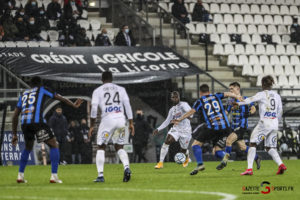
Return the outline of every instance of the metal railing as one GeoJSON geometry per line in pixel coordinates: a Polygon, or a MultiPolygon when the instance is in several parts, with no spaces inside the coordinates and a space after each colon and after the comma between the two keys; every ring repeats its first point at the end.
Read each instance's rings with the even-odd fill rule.
{"type": "Polygon", "coordinates": [[[132,31],[133,29],[133,36],[139,45],[146,46],[155,46],[156,44],[156,35],[155,28],[154,28],[145,20],[139,15],[136,12],[133,8],[129,6],[121,0],[112,0],[111,5],[112,16],[112,20],[114,27],[120,27],[125,24],[129,26],[132,31]]]}

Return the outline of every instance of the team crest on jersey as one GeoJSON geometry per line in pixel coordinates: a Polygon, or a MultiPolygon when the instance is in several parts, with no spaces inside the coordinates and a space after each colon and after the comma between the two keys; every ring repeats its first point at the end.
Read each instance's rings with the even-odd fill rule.
{"type": "Polygon", "coordinates": [[[274,146],[277,142],[277,136],[274,136],[272,139],[272,143],[274,146]]]}
{"type": "Polygon", "coordinates": [[[258,141],[260,142],[264,140],[265,138],[264,134],[259,134],[258,137],[258,141]]]}
{"type": "Polygon", "coordinates": [[[105,138],[108,138],[109,136],[109,132],[105,131],[101,134],[104,135],[105,138]]]}

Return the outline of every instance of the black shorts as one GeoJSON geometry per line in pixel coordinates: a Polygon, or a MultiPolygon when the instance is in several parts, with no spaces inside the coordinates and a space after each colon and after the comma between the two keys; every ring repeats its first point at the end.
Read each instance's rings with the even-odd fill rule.
{"type": "Polygon", "coordinates": [[[34,140],[36,135],[36,137],[38,143],[46,141],[54,137],[54,135],[52,131],[48,125],[44,123],[40,123],[42,124],[23,124],[21,127],[24,135],[25,141],[30,140],[34,140]]]}
{"type": "Polygon", "coordinates": [[[194,130],[192,134],[192,138],[202,143],[204,143],[208,141],[212,141],[214,147],[215,145],[220,146],[218,147],[223,148],[226,146],[226,142],[227,136],[231,133],[231,129],[229,128],[221,130],[215,130],[207,128],[206,124],[201,124],[195,129],[194,130]]]}
{"type": "Polygon", "coordinates": [[[247,133],[247,129],[245,128],[239,127],[233,130],[231,131],[235,133],[236,133],[237,137],[237,140],[243,140],[244,138],[244,134],[247,133]]]}

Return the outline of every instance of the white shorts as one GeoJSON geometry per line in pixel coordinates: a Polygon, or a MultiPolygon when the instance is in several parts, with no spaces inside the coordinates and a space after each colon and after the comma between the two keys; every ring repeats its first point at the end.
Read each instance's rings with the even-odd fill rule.
{"type": "Polygon", "coordinates": [[[97,145],[108,144],[109,141],[112,140],[113,144],[117,144],[124,145],[125,139],[125,128],[126,120],[123,118],[115,118],[113,119],[109,118],[107,119],[101,120],[101,122],[98,129],[97,138],[97,145]]]}
{"type": "Polygon", "coordinates": [[[170,129],[171,130],[167,133],[170,135],[174,138],[176,142],[179,140],[180,145],[182,149],[187,149],[189,145],[189,143],[191,139],[191,134],[183,134],[177,131],[170,129]]]}
{"type": "Polygon", "coordinates": [[[250,139],[250,143],[254,143],[259,144],[262,140],[266,140],[265,141],[264,143],[265,147],[269,147],[276,148],[277,146],[277,130],[271,129],[265,129],[263,122],[260,121],[257,126],[256,126],[252,132],[250,139]]]}

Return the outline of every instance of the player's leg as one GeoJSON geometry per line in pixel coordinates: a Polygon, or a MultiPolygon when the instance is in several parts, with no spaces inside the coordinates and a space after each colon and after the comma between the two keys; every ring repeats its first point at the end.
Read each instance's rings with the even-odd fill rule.
{"type": "MultiPolygon", "coordinates": [[[[241,139],[237,141],[237,143],[239,147],[240,150],[243,151],[245,151],[248,155],[249,146],[246,145],[244,140],[242,139],[241,139]]],[[[261,164],[261,157],[256,153],[255,157],[254,161],[255,160],[257,167],[258,171],[259,170],[261,166],[260,162],[261,164]]]]}
{"type": "Polygon", "coordinates": [[[181,147],[181,152],[185,154],[186,155],[186,159],[184,163],[183,162],[183,167],[187,167],[189,162],[189,152],[188,147],[191,139],[191,135],[185,135],[187,136],[182,136],[179,138],[179,142],[181,147]]]}
{"type": "Polygon", "coordinates": [[[285,170],[287,170],[286,166],[283,163],[278,153],[276,148],[277,146],[277,131],[275,130],[271,132],[270,133],[267,137],[266,136],[265,143],[266,150],[278,166],[278,170],[276,174],[278,175],[283,174],[285,170]]]}
{"type": "Polygon", "coordinates": [[[178,138],[179,138],[177,134],[174,133],[176,132],[172,132],[172,128],[167,135],[167,136],[164,143],[163,144],[160,151],[160,160],[155,167],[155,169],[159,169],[163,168],[163,163],[165,158],[167,154],[169,149],[169,145],[178,140],[178,138]]]}
{"type": "Polygon", "coordinates": [[[95,178],[94,182],[104,182],[104,168],[105,158],[105,154],[106,144],[101,144],[99,145],[98,143],[98,146],[96,156],[96,164],[98,175],[96,179],[95,178]]]}
{"type": "Polygon", "coordinates": [[[50,183],[62,183],[61,179],[60,181],[59,179],[57,173],[58,175],[58,169],[60,157],[60,153],[59,149],[58,142],[57,142],[55,137],[52,138],[45,141],[45,142],[50,148],[50,152],[51,168],[51,172],[50,183]]]}
{"type": "Polygon", "coordinates": [[[25,131],[23,129],[23,133],[26,134],[25,137],[25,149],[22,151],[21,156],[21,157],[19,165],[19,170],[17,180],[18,183],[24,183],[28,182],[24,179],[24,173],[28,160],[30,153],[32,150],[34,142],[34,138],[27,135],[25,131]]]}
{"type": "Polygon", "coordinates": [[[193,136],[194,140],[193,144],[192,142],[192,147],[194,156],[196,159],[197,165],[195,169],[189,174],[191,175],[195,175],[200,171],[204,170],[205,168],[204,163],[203,165],[202,152],[202,147],[204,143],[199,141],[194,138],[196,136],[193,136]]]}

